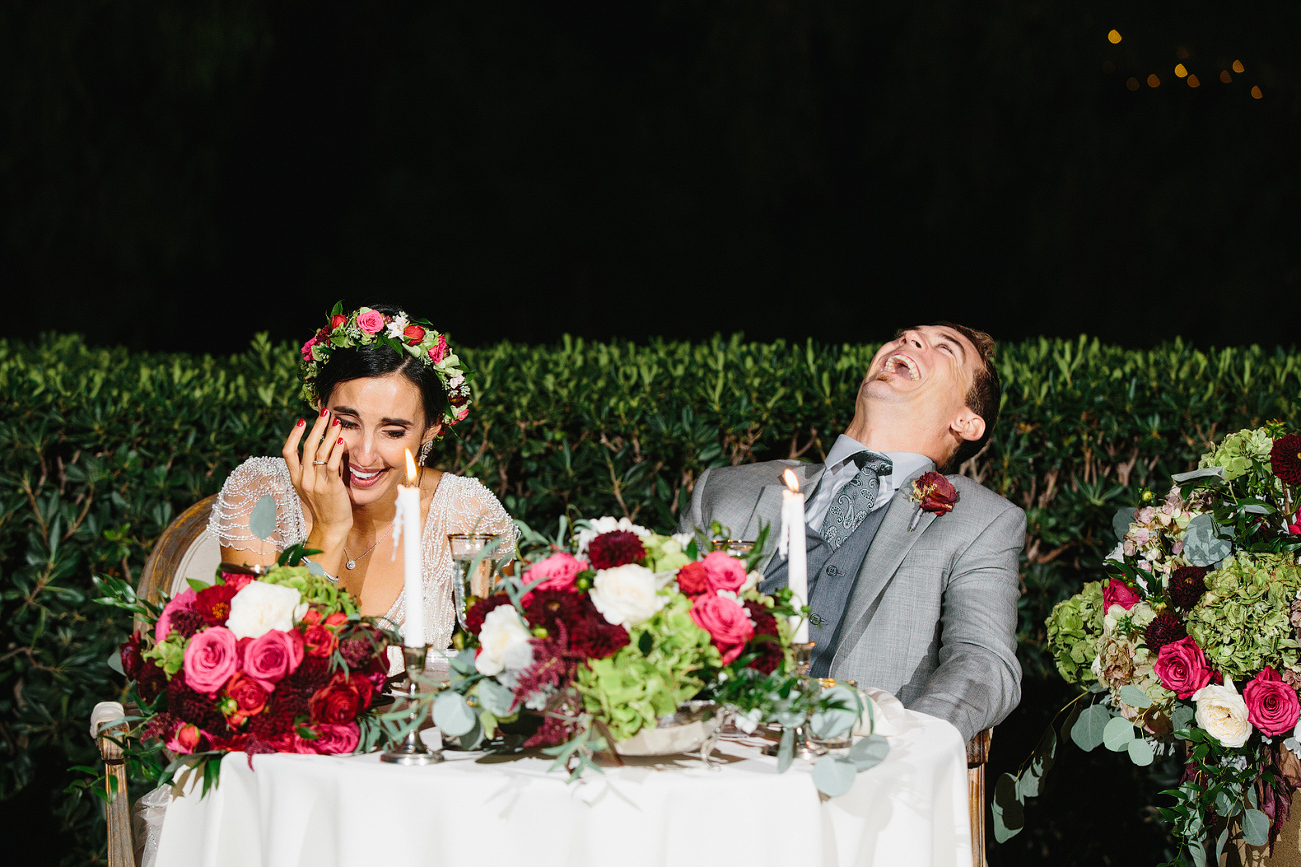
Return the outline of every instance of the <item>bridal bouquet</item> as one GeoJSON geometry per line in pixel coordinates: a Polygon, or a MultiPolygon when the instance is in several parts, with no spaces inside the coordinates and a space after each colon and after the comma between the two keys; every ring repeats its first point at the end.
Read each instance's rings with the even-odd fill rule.
{"type": "MultiPolygon", "coordinates": [[[[1272,424],[1231,434],[1200,460],[1198,469],[1174,477],[1174,486],[1161,498],[1145,490],[1140,508],[1122,510],[1115,520],[1120,542],[1109,558],[1110,576],[1057,605],[1047,622],[1048,644],[1063,678],[1085,688],[1065,726],[1076,744],[1089,751],[1102,744],[1146,766],[1158,755],[1176,754],[1185,764],[1180,785],[1166,793],[1174,802],[1160,811],[1188,850],[1175,863],[1205,863],[1208,846],[1216,860],[1231,836],[1239,833],[1250,846],[1272,845],[1301,779],[1300,625],[1301,621],[1301,517],[1301,437],[1272,424]]],[[[1051,761],[1042,743],[1035,759],[1020,775],[999,782],[995,813],[1016,812],[1018,795],[1038,793],[1038,779],[1051,761]]]]}
{"type": "Polygon", "coordinates": [[[220,573],[211,587],[198,583],[156,608],[138,599],[128,584],[102,579],[110,602],[133,611],[147,629],[133,633],[119,652],[123,673],[132,681],[139,712],[132,734],[176,757],[167,770],[173,772],[182,765],[202,769],[206,787],[215,780],[221,757],[233,750],[253,754],[275,752],[341,754],[354,752],[363,740],[363,724],[387,676],[386,637],[370,620],[361,618],[352,596],[304,566],[278,565],[262,575],[220,573]]]}
{"type": "Polygon", "coordinates": [[[623,519],[606,518],[577,522],[572,536],[544,544],[519,577],[505,580],[497,593],[475,602],[468,610],[464,651],[452,661],[451,688],[434,702],[434,718],[445,735],[459,736],[466,748],[493,741],[501,728],[528,712],[541,717],[541,724],[518,745],[548,747],[560,765],[573,761],[579,774],[593,752],[615,748],[691,700],[724,702],[738,711],[738,726],[752,731],[759,722],[784,719],[792,727],[813,713],[827,729],[839,727],[846,736],[863,709],[856,696],[824,695],[820,684],[793,676],[789,590],[768,597],[756,589],[761,576],[739,559],[717,550],[702,556],[691,536],[662,536],[623,519]]]}

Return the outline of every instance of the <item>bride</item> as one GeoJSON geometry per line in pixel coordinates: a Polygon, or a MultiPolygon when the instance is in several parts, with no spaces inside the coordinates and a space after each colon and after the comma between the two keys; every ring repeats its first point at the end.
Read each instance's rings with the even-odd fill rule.
{"type": "Polygon", "coordinates": [[[379,305],[344,314],[337,304],[327,323],[302,348],[303,396],[318,412],[310,422],[300,419],[287,437],[280,457],[252,457],[235,469],[224,483],[208,527],[218,540],[224,562],[251,565],[272,565],[279,551],[300,542],[318,551],[310,560],[359,599],[361,614],[383,616],[396,625],[404,623],[403,558],[395,555],[394,526],[398,483],[407,484],[406,451],[418,456],[422,535],[425,641],[436,648],[448,648],[455,620],[452,601],[452,562],[447,536],[451,533],[492,533],[502,535],[501,554],[512,551],[518,532],[497,498],[479,481],[438,471],[425,465],[434,442],[469,413],[470,397],[467,375],[444,337],[423,320],[412,320],[395,306],[379,305]],[[250,515],[266,494],[275,499],[276,532],[265,542],[250,530],[250,515]]]}

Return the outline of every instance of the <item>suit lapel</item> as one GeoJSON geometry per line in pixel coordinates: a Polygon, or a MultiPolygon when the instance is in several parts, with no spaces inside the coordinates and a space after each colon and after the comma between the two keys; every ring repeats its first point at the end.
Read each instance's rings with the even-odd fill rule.
{"type": "MultiPolygon", "coordinates": [[[[769,526],[769,533],[762,557],[757,568],[761,571],[765,570],[777,551],[778,539],[781,528],[781,513],[782,493],[787,486],[780,480],[776,483],[762,487],[753,513],[745,528],[742,539],[757,539],[762,525],[769,526]]],[[[791,468],[797,478],[800,489],[808,494],[814,487],[826,468],[823,464],[799,464],[791,468]]]]}
{"type": "Polygon", "coordinates": [[[927,464],[909,476],[895,493],[864,560],[842,622],[841,638],[836,655],[838,659],[851,649],[866,626],[865,619],[907,555],[936,517],[932,512],[922,512],[915,527],[910,528],[919,507],[911,500],[912,480],[935,468],[933,464],[927,464]]]}

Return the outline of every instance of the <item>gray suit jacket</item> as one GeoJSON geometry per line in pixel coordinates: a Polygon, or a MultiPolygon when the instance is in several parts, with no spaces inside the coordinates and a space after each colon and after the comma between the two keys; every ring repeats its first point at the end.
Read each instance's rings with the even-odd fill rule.
{"type": "MultiPolygon", "coordinates": [[[[1017,602],[1019,594],[1018,556],[1025,543],[1026,514],[1011,503],[963,476],[947,476],[960,494],[954,510],[940,517],[924,511],[914,529],[908,529],[918,507],[910,499],[912,475],[894,495],[861,568],[847,606],[830,675],[892,692],[909,708],[951,721],[966,739],[1004,719],[1019,703],[1021,669],[1016,657],[1017,602]]],[[[801,490],[812,491],[825,466],[786,460],[707,470],[696,483],[690,509],[680,520],[679,531],[707,530],[713,520],[731,528],[733,538],[756,539],[763,523],[771,528],[760,566],[765,567],[775,553],[780,526],[781,472],[789,466],[799,478],[801,490]]]]}

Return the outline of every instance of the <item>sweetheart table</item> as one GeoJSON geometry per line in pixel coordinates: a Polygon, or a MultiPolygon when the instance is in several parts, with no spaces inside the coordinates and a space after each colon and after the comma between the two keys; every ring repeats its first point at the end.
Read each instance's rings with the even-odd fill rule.
{"type": "Polygon", "coordinates": [[[469,864],[600,865],[744,864],[748,867],[807,865],[923,865],[972,867],[965,744],[948,722],[906,710],[908,724],[889,738],[891,750],[883,763],[858,774],[851,791],[832,799],[820,798],[810,775],[811,764],[798,759],[785,774],[777,774],[775,758],[763,756],[756,742],[724,740],[719,743],[720,768],[710,771],[695,755],[633,760],[572,783],[544,757],[505,757],[445,750],[446,762],[424,768],[381,764],[378,754],[342,757],[277,754],[254,756],[252,771],[244,753],[224,758],[218,787],[201,800],[194,792],[169,804],[158,841],[156,867],[240,867],[393,863],[404,866],[469,864]]]}

